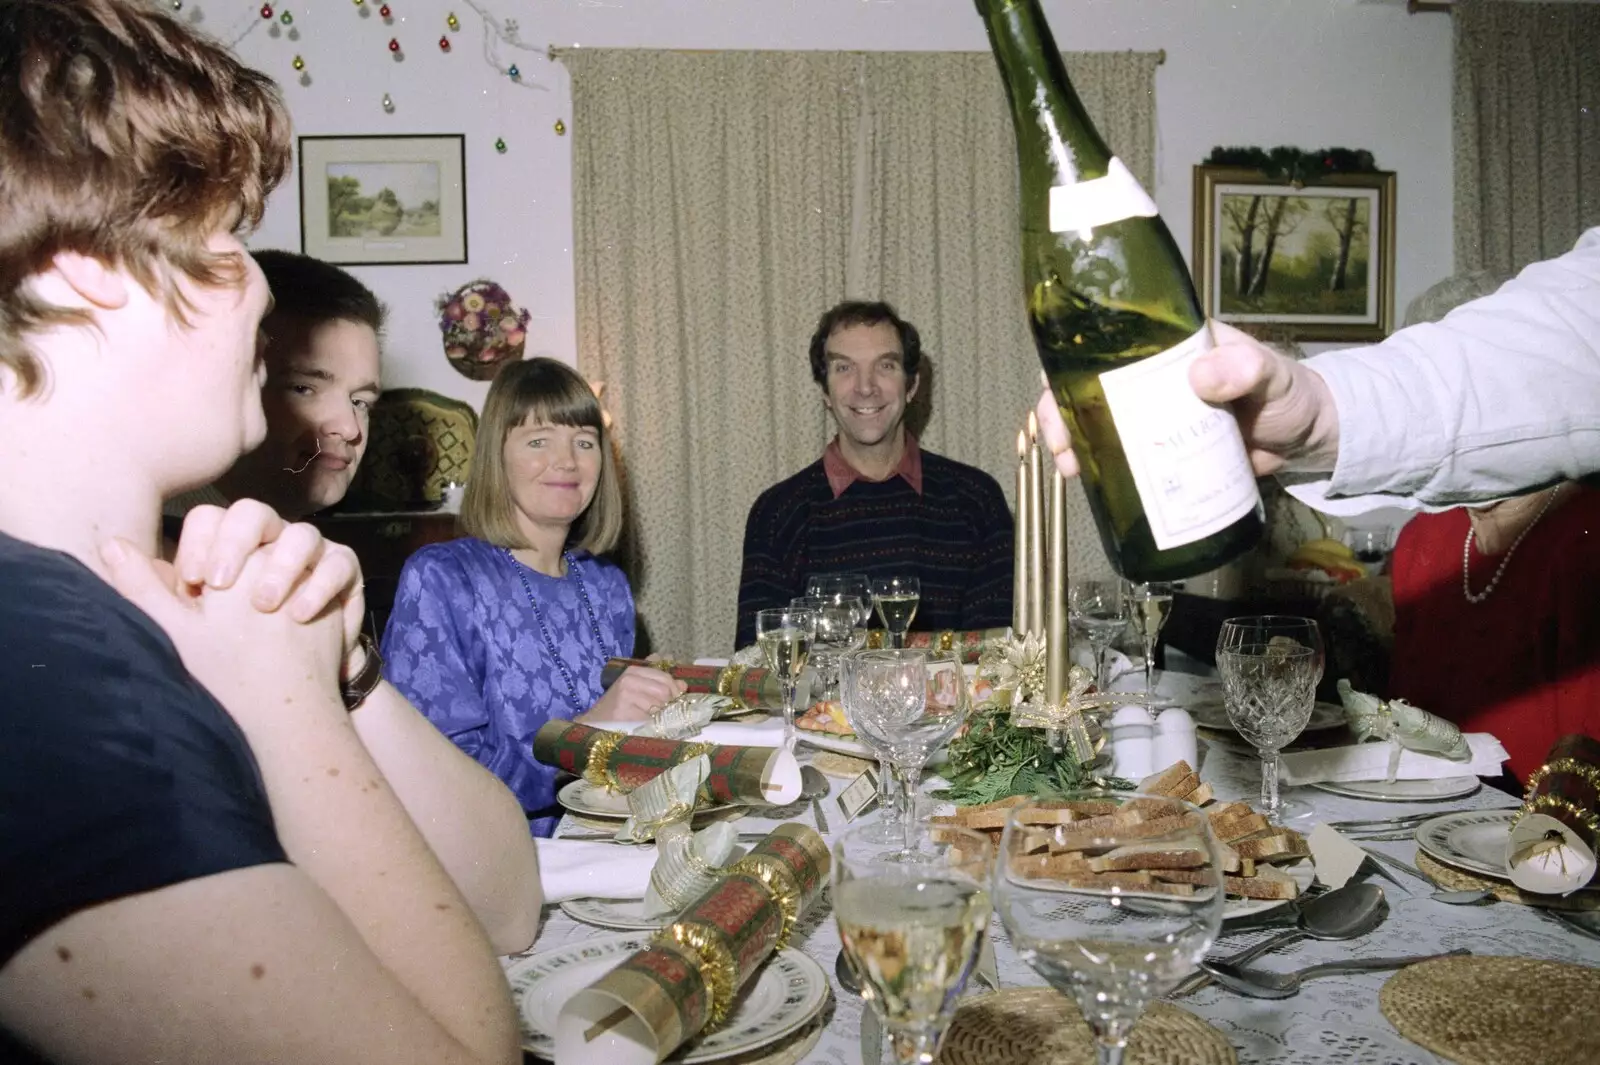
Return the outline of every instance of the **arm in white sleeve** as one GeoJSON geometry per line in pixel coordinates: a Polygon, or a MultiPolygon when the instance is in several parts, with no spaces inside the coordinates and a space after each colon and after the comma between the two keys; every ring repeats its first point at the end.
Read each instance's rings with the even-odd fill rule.
{"type": "Polygon", "coordinates": [[[1600,227],[1587,231],[1569,254],[1531,265],[1492,295],[1462,305],[1440,321],[1403,329],[1376,346],[1321,354],[1304,363],[1326,380],[1339,412],[1339,456],[1331,479],[1295,487],[1295,494],[1313,505],[1342,512],[1387,505],[1447,506],[1488,501],[1600,471],[1600,227]]]}

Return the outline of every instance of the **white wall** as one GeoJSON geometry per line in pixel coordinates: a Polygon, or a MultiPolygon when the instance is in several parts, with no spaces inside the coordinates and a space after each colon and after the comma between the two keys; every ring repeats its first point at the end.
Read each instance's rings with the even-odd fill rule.
{"type": "MultiPolygon", "coordinates": [[[[283,80],[299,134],[466,133],[470,263],[427,267],[365,267],[355,271],[393,308],[384,383],[430,388],[477,403],[487,389],[448,368],[431,311],[436,295],[481,275],[499,280],[533,313],[528,352],[575,360],[571,225],[570,138],[552,132],[557,119],[570,120],[569,86],[563,69],[540,55],[499,48],[503,63],[517,62],[530,89],[512,84],[484,62],[478,4],[497,20],[516,19],[522,39],[536,45],[718,49],[985,50],[986,40],[971,0],[460,0],[391,0],[395,22],[385,27],[374,10],[382,0],[317,0],[308,12],[292,4],[298,41],[236,0],[187,0],[186,13],[226,39],[251,28],[236,48],[246,60],[283,80]],[[448,55],[436,46],[452,10],[462,23],[448,55]],[[290,65],[298,53],[312,82],[302,87],[290,65]],[[385,46],[392,35],[404,45],[404,61],[396,62],[385,46]],[[396,101],[393,115],[380,108],[385,91],[396,101]],[[497,136],[509,144],[503,156],[493,148],[497,136]]],[[[1355,0],[1044,0],[1060,46],[1068,50],[1165,49],[1168,57],[1157,78],[1160,168],[1155,196],[1180,245],[1188,247],[1191,222],[1191,167],[1218,145],[1368,148],[1382,167],[1398,171],[1397,308],[1449,272],[1451,264],[1450,18],[1443,14],[1408,16],[1401,7],[1355,0]]],[[[255,246],[299,248],[297,177],[273,198],[255,246]]]]}

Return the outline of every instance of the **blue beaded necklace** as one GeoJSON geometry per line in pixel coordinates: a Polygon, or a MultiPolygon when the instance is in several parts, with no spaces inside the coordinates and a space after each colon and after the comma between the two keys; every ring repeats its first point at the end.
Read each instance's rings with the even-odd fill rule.
{"type": "MultiPolygon", "coordinates": [[[[569,702],[576,712],[580,713],[587,709],[580,701],[573,676],[557,651],[544,616],[527,578],[524,565],[517,560],[510,549],[503,549],[516,571],[536,620],[546,651],[566,684],[569,702]]],[[[574,577],[596,645],[606,660],[614,656],[614,651],[608,647],[601,630],[580,569],[571,553],[564,551],[562,556],[567,566],[567,572],[574,577]]]]}

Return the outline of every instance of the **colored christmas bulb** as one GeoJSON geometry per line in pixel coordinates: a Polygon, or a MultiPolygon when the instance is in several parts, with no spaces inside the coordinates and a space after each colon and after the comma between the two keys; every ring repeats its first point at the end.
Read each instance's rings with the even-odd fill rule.
{"type": "Polygon", "coordinates": [[[287,26],[293,24],[293,18],[292,13],[286,10],[280,15],[280,20],[283,25],[287,26]]]}
{"type": "Polygon", "coordinates": [[[391,9],[386,3],[380,7],[379,12],[380,16],[385,19],[389,19],[391,16],[391,9]]]}
{"type": "Polygon", "coordinates": [[[508,69],[507,73],[510,78],[515,79],[520,78],[520,69],[514,64],[508,69]]]}
{"type": "Polygon", "coordinates": [[[495,148],[497,152],[503,154],[507,151],[508,147],[503,138],[498,138],[495,142],[495,148]]]}
{"type": "Polygon", "coordinates": [[[442,52],[449,52],[451,49],[451,44],[447,36],[441,36],[438,43],[442,52]]]}
{"type": "Polygon", "coordinates": [[[401,46],[397,39],[391,38],[388,44],[388,49],[393,53],[399,53],[401,46]]]}
{"type": "Polygon", "coordinates": [[[175,12],[181,11],[183,7],[183,0],[171,0],[171,9],[175,12]]]}
{"type": "Polygon", "coordinates": [[[559,119],[554,124],[554,132],[559,136],[564,136],[566,129],[565,122],[559,119]]]}
{"type": "Polygon", "coordinates": [[[453,31],[458,30],[460,24],[456,14],[452,12],[447,16],[447,26],[453,31]]]}
{"type": "Polygon", "coordinates": [[[395,106],[394,102],[390,94],[385,93],[381,101],[383,109],[386,113],[393,113],[395,106]]]}
{"type": "Polygon", "coordinates": [[[260,10],[260,17],[266,20],[270,20],[274,14],[274,10],[270,4],[263,4],[260,10]]]}
{"type": "Polygon", "coordinates": [[[296,55],[291,63],[294,70],[299,71],[304,70],[306,64],[301,56],[296,55]]]}

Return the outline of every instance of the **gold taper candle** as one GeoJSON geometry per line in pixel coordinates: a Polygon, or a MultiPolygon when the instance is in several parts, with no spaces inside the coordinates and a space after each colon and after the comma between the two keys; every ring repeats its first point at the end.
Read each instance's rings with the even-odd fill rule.
{"type": "Polygon", "coordinates": [[[1028,617],[1028,590],[1027,541],[1026,532],[1028,525],[1027,443],[1025,430],[1019,430],[1017,441],[1018,466],[1016,476],[1016,494],[1014,532],[1014,604],[1012,626],[1015,635],[1020,638],[1026,634],[1028,617]]]}
{"type": "Polygon", "coordinates": [[[1031,410],[1028,415],[1028,498],[1029,502],[1028,527],[1028,627],[1030,632],[1045,633],[1044,539],[1045,521],[1045,495],[1042,471],[1042,450],[1038,438],[1038,423],[1036,413],[1031,410]]]}
{"type": "Polygon", "coordinates": [[[1067,631],[1066,590],[1068,577],[1065,478],[1053,465],[1050,473],[1047,602],[1047,627],[1045,695],[1049,705],[1054,708],[1061,703],[1069,660],[1067,631]]]}

